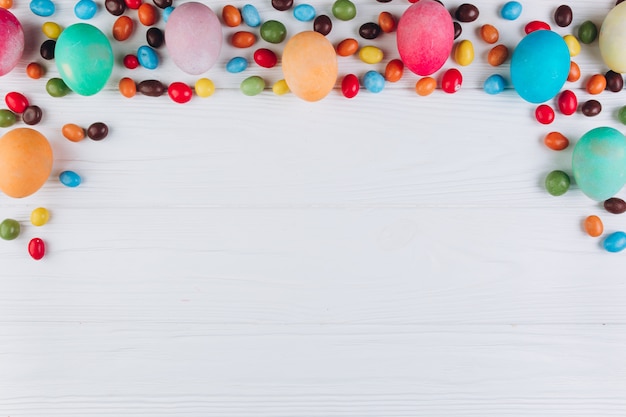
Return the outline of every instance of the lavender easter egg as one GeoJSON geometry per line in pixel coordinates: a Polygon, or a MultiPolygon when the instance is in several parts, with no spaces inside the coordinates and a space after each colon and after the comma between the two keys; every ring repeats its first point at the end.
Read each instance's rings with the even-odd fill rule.
{"type": "Polygon", "coordinates": [[[206,72],[213,66],[219,57],[222,45],[223,34],[220,21],[211,8],[201,3],[195,2],[188,2],[176,7],[169,16],[165,28],[165,42],[168,53],[177,67],[186,73],[196,75],[206,72]]]}
{"type": "Polygon", "coordinates": [[[22,56],[24,49],[24,33],[21,25],[17,18],[12,13],[6,9],[0,7],[0,31],[2,42],[0,42],[0,76],[7,74],[15,67],[22,56]]]}
{"type": "Polygon", "coordinates": [[[397,27],[397,47],[401,58],[407,68],[420,76],[427,76],[432,74],[442,67],[450,55],[454,40],[454,28],[451,16],[447,9],[437,1],[431,0],[421,0],[407,8],[400,18],[397,27]]]}

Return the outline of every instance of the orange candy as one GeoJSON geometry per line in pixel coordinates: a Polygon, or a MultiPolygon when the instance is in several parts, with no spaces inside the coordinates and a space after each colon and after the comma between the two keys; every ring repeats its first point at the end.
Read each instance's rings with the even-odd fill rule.
{"type": "Polygon", "coordinates": [[[26,73],[29,78],[34,79],[38,79],[42,77],[45,73],[44,67],[39,64],[40,63],[32,62],[27,65],[26,69],[26,73]]]}
{"type": "Polygon", "coordinates": [[[234,47],[241,48],[247,48],[252,46],[256,42],[257,38],[255,34],[251,32],[245,31],[239,31],[234,33],[231,39],[231,43],[234,47]]]}
{"type": "Polygon", "coordinates": [[[386,81],[392,82],[396,82],[400,80],[403,76],[404,66],[403,62],[399,59],[391,59],[386,66],[384,76],[386,81]]]}
{"type": "Polygon", "coordinates": [[[357,40],[353,38],[348,38],[343,40],[337,45],[336,49],[337,55],[345,57],[350,56],[356,53],[359,48],[359,44],[357,40]]]}
{"type": "Polygon", "coordinates": [[[145,26],[152,26],[157,22],[158,18],[158,14],[156,8],[152,4],[148,3],[142,3],[137,10],[138,16],[139,21],[145,26]]]}
{"type": "Polygon", "coordinates": [[[508,49],[504,44],[500,44],[495,46],[489,51],[488,56],[488,63],[493,66],[498,66],[504,63],[508,59],[509,53],[508,49]]]}
{"type": "Polygon", "coordinates": [[[480,31],[481,38],[487,43],[492,44],[496,43],[499,39],[499,33],[496,27],[492,25],[488,24],[484,24],[486,25],[481,26],[480,31]]]}
{"type": "Polygon", "coordinates": [[[544,138],[544,144],[549,148],[553,150],[558,151],[565,149],[569,146],[569,139],[559,132],[549,132],[544,138]]]}
{"type": "Polygon", "coordinates": [[[589,94],[597,95],[604,91],[606,87],[606,77],[602,74],[595,74],[589,78],[586,85],[586,89],[589,94]]]}
{"type": "Polygon", "coordinates": [[[431,94],[435,91],[437,84],[436,80],[432,77],[423,77],[417,81],[415,88],[417,94],[421,96],[427,96],[431,94]]]}
{"type": "Polygon", "coordinates": [[[136,84],[132,79],[128,77],[123,77],[125,78],[120,79],[119,83],[118,88],[121,94],[125,97],[130,98],[135,96],[136,94],[137,89],[136,84]]]}
{"type": "Polygon", "coordinates": [[[13,0],[0,0],[0,8],[9,9],[13,6],[13,0]]]}
{"type": "Polygon", "coordinates": [[[240,11],[235,7],[231,5],[226,5],[222,10],[222,18],[225,24],[230,27],[234,27],[239,26],[242,22],[242,17],[240,11]]]}
{"type": "Polygon", "coordinates": [[[78,142],[84,139],[86,135],[84,128],[75,124],[69,123],[62,126],[62,133],[65,138],[73,142],[78,142]]]}
{"type": "Polygon", "coordinates": [[[114,23],[112,31],[113,37],[118,41],[125,41],[130,37],[132,33],[134,28],[134,24],[132,19],[128,16],[119,16],[114,23]]]}
{"type": "Polygon", "coordinates": [[[394,31],[396,27],[396,21],[392,14],[388,12],[381,12],[378,17],[378,24],[382,31],[386,33],[390,33],[394,31]]]}
{"type": "Polygon", "coordinates": [[[588,235],[592,237],[596,237],[600,236],[603,232],[603,224],[601,220],[597,215],[591,215],[585,218],[583,226],[585,231],[588,235]]]}
{"type": "Polygon", "coordinates": [[[578,65],[573,61],[571,61],[570,64],[570,69],[568,74],[567,81],[571,82],[575,82],[579,80],[581,75],[580,69],[578,65]]]}

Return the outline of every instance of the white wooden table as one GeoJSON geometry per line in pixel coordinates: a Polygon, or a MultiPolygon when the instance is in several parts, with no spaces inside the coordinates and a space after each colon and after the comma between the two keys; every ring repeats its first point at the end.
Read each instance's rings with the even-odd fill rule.
{"type": "MultiPolygon", "coordinates": [[[[106,90],[92,97],[51,98],[44,90],[46,80],[58,73],[50,62],[46,78],[31,81],[23,73],[27,63],[38,58],[42,22],[53,19],[65,26],[75,22],[72,0],[57,0],[57,12],[51,19],[32,15],[25,0],[16,0],[12,10],[25,26],[28,43],[24,58],[12,73],[0,79],[0,95],[19,90],[46,113],[38,129],[48,137],[56,153],[52,177],[36,195],[18,200],[0,195],[0,217],[20,220],[23,233],[14,241],[0,241],[0,417],[88,416],[290,416],[603,416],[626,416],[626,255],[608,253],[582,230],[582,220],[589,214],[601,215],[607,232],[626,229],[626,217],[609,214],[574,186],[562,197],[551,197],[543,187],[545,175],[556,168],[571,172],[571,150],[552,152],[541,143],[546,132],[558,129],[574,142],[589,129],[605,125],[624,130],[615,113],[625,102],[623,93],[601,93],[603,112],[594,118],[559,115],[550,127],[534,121],[534,107],[510,89],[494,97],[482,91],[482,81],[492,73],[508,74],[508,64],[494,69],[485,62],[489,46],[477,38],[477,29],[486,22],[498,26],[503,43],[514,48],[529,20],[546,20],[562,35],[574,33],[585,19],[600,24],[614,1],[570,1],[575,20],[570,28],[556,28],[552,16],[558,1],[525,1],[521,19],[511,22],[498,17],[500,2],[476,1],[481,13],[477,22],[465,24],[462,38],[475,42],[476,62],[463,69],[464,85],[454,96],[438,91],[426,98],[414,94],[417,76],[407,71],[401,81],[376,94],[364,90],[350,101],[336,90],[319,103],[306,103],[293,95],[275,96],[270,89],[255,97],[244,96],[237,88],[245,76],[262,75],[270,85],[282,77],[281,70],[251,67],[242,74],[228,74],[223,67],[234,54],[253,54],[225,46],[219,63],[206,74],[219,87],[213,96],[180,106],[165,97],[122,97],[116,89],[120,77],[196,82],[173,66],[162,49],[163,66],[153,71],[116,68],[106,90]],[[105,121],[112,131],[105,141],[70,143],[60,133],[65,122],[86,126],[95,121],[105,121]],[[35,235],[47,242],[47,256],[40,261],[31,260],[25,246],[35,235]],[[31,210],[41,205],[51,210],[50,223],[38,229],[28,223],[31,210]],[[84,182],[74,190],[60,184],[56,175],[67,168],[80,173],[84,182]]],[[[386,9],[398,17],[410,3],[396,0],[388,4],[359,0],[356,20],[336,23],[329,37],[335,44],[386,9]]],[[[584,90],[585,77],[605,70],[595,41],[574,58],[584,72],[580,82],[568,85],[582,101],[591,98],[584,90]]],[[[386,51],[383,63],[370,66],[353,57],[339,60],[340,75],[383,69],[387,61],[398,56],[392,33],[372,43],[386,51]]],[[[263,17],[283,20],[291,34],[311,27],[271,8],[270,1],[254,2],[263,17]]],[[[143,27],[129,42],[112,44],[118,61],[143,42],[143,27]]],[[[102,9],[91,22],[108,33],[115,18],[102,9]]],[[[311,2],[319,12],[329,14],[332,1],[311,2]]],[[[218,13],[229,2],[206,2],[218,13]]],[[[445,1],[451,11],[462,1],[445,1]]]]}

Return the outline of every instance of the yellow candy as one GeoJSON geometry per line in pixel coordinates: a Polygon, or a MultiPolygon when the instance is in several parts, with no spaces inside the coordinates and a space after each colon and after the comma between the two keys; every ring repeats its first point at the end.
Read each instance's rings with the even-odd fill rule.
{"type": "Polygon", "coordinates": [[[359,51],[359,58],[364,62],[368,64],[376,64],[382,61],[383,57],[383,52],[379,47],[371,46],[366,46],[362,47],[359,51]]]}
{"type": "Polygon", "coordinates": [[[273,93],[277,95],[283,95],[289,92],[290,91],[288,86],[285,80],[281,79],[275,83],[274,84],[272,88],[273,93]]]}
{"type": "Polygon", "coordinates": [[[42,226],[46,224],[48,222],[49,218],[49,212],[46,208],[40,207],[35,209],[34,209],[31,214],[31,223],[35,226],[42,226]]]}
{"type": "Polygon", "coordinates": [[[474,57],[474,51],[473,44],[468,40],[463,40],[458,43],[455,49],[454,54],[454,59],[459,65],[464,66],[470,65],[473,61],[474,57]]]}
{"type": "Polygon", "coordinates": [[[581,46],[579,42],[575,36],[567,34],[563,38],[569,50],[570,56],[575,56],[579,54],[581,50],[581,46]]]}
{"type": "Polygon", "coordinates": [[[199,78],[195,84],[195,93],[200,97],[208,97],[214,94],[215,90],[215,86],[212,80],[205,78],[199,78]]]}
{"type": "Polygon", "coordinates": [[[51,39],[57,39],[61,33],[63,29],[62,30],[61,26],[54,22],[45,22],[42,26],[42,31],[44,35],[51,39]]]}

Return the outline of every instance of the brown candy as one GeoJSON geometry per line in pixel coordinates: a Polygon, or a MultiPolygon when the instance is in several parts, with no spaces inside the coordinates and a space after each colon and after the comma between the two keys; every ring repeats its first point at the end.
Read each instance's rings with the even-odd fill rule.
{"type": "Polygon", "coordinates": [[[164,94],[166,90],[166,88],[160,81],[156,80],[145,80],[140,82],[137,86],[137,91],[141,94],[148,96],[154,97],[158,97],[164,94]]]}
{"type": "Polygon", "coordinates": [[[86,133],[89,138],[95,141],[99,141],[107,137],[109,131],[108,127],[105,123],[101,122],[95,122],[88,127],[86,133]]]}
{"type": "Polygon", "coordinates": [[[455,22],[457,21],[453,22],[454,32],[454,39],[456,40],[462,33],[462,27],[459,22],[455,22]]]}
{"type": "Polygon", "coordinates": [[[31,105],[26,108],[22,114],[22,119],[25,124],[30,125],[36,125],[41,121],[42,117],[42,112],[41,108],[35,105],[31,105]]]}
{"type": "Polygon", "coordinates": [[[606,85],[606,89],[613,92],[618,92],[622,90],[624,86],[624,81],[623,76],[619,73],[610,70],[605,73],[606,85]]]}
{"type": "Polygon", "coordinates": [[[626,201],[617,197],[613,197],[608,199],[603,203],[605,210],[613,214],[620,214],[626,212],[626,201]]]}
{"type": "Polygon", "coordinates": [[[153,0],[153,3],[158,7],[162,9],[172,6],[173,2],[173,0],[153,0]]]}
{"type": "Polygon", "coordinates": [[[455,17],[458,21],[463,22],[472,22],[476,20],[479,16],[479,12],[478,8],[474,5],[469,3],[464,3],[457,8],[455,12],[455,17]]]}
{"type": "Polygon", "coordinates": [[[489,51],[488,56],[488,63],[493,66],[498,66],[504,63],[508,59],[509,53],[508,49],[504,44],[500,44],[495,46],[489,51]]]}
{"type": "Polygon", "coordinates": [[[572,23],[573,15],[572,9],[567,5],[560,5],[555,11],[554,16],[554,20],[557,25],[561,27],[567,27],[572,23]]]}
{"type": "Polygon", "coordinates": [[[146,35],[147,44],[154,48],[158,48],[162,46],[164,42],[164,35],[162,30],[156,27],[152,27],[147,30],[146,35]]]}
{"type": "Polygon", "coordinates": [[[293,0],[272,0],[271,4],[274,8],[275,9],[279,11],[285,11],[290,9],[293,5],[293,0]]]}
{"type": "Polygon", "coordinates": [[[596,116],[597,115],[601,112],[602,108],[601,104],[599,101],[591,99],[587,101],[582,105],[581,110],[584,115],[590,117],[596,116]]]}
{"type": "Polygon", "coordinates": [[[362,38],[367,39],[374,39],[379,36],[381,32],[381,28],[377,23],[373,22],[366,22],[360,26],[359,30],[359,34],[362,38]]]}
{"type": "Polygon", "coordinates": [[[108,12],[112,15],[115,16],[119,16],[123,14],[125,12],[126,8],[126,4],[124,0],[105,0],[105,7],[108,12]]]}
{"type": "Polygon", "coordinates": [[[42,58],[46,60],[50,60],[54,59],[55,54],[54,53],[55,51],[56,41],[52,39],[48,39],[41,44],[40,49],[40,54],[42,58]]]}
{"type": "Polygon", "coordinates": [[[313,30],[325,36],[331,32],[332,28],[332,22],[328,15],[319,15],[314,19],[313,30]]]}

